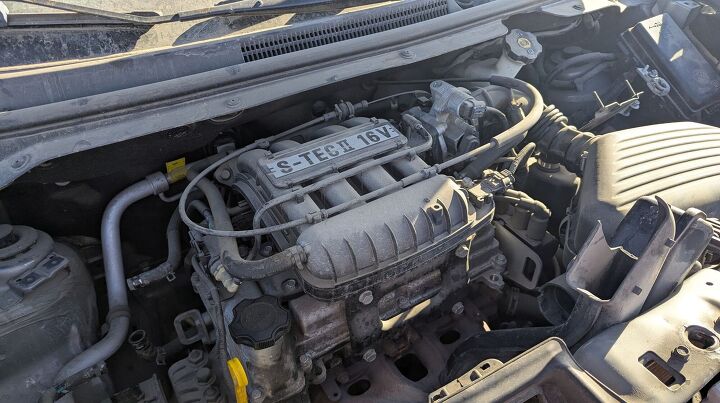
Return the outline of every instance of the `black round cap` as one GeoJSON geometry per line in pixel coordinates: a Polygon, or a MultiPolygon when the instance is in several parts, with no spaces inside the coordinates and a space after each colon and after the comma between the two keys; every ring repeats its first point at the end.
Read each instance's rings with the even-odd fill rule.
{"type": "Polygon", "coordinates": [[[290,312],[281,306],[277,298],[270,296],[263,296],[256,299],[243,300],[233,310],[233,319],[229,326],[231,336],[236,343],[250,346],[257,350],[271,347],[283,336],[287,333],[290,327],[290,312]]]}
{"type": "Polygon", "coordinates": [[[522,62],[526,64],[532,63],[542,51],[542,47],[534,34],[517,29],[513,29],[504,37],[504,44],[507,54],[511,59],[522,62]]]}

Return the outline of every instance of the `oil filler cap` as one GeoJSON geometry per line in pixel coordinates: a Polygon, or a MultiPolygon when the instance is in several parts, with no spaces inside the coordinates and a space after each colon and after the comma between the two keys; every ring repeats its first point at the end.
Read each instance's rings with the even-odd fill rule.
{"type": "Polygon", "coordinates": [[[533,63],[542,51],[542,47],[534,34],[517,29],[513,29],[504,37],[504,46],[506,54],[513,60],[527,64],[533,63]]]}
{"type": "Polygon", "coordinates": [[[281,306],[277,298],[270,296],[263,296],[256,299],[243,300],[233,310],[233,319],[229,326],[231,336],[236,343],[248,346],[258,350],[273,346],[279,339],[287,333],[290,327],[290,312],[281,306]]]}

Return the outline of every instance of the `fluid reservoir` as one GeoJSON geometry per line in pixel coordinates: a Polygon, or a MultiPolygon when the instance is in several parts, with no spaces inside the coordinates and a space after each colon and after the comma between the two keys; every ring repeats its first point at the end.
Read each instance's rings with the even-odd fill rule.
{"type": "Polygon", "coordinates": [[[97,308],[92,280],[79,256],[68,246],[55,242],[48,234],[26,226],[13,226],[0,223],[0,401],[37,401],[43,391],[52,386],[52,380],[62,365],[89,346],[95,340],[97,325],[97,308]]]}

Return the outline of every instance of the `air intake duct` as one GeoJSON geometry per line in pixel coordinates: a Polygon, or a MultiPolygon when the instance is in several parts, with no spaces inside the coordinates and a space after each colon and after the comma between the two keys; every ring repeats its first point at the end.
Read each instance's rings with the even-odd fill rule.
{"type": "Polygon", "coordinates": [[[541,119],[529,131],[525,141],[536,143],[537,149],[541,152],[543,161],[550,163],[560,163],[572,172],[582,176],[583,160],[587,150],[596,137],[593,133],[583,132],[568,123],[567,117],[553,105],[548,105],[543,111],[541,119]]]}

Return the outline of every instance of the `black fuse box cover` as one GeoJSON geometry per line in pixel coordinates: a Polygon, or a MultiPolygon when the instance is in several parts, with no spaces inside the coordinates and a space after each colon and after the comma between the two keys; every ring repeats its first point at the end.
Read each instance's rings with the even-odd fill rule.
{"type": "Polygon", "coordinates": [[[720,101],[720,76],[703,56],[670,15],[662,14],[640,22],[621,35],[624,50],[632,57],[639,67],[648,65],[653,69],[658,70],[659,74],[668,81],[672,88],[667,98],[672,103],[672,107],[684,117],[689,118],[696,112],[706,108],[720,101]]]}

